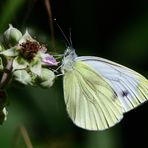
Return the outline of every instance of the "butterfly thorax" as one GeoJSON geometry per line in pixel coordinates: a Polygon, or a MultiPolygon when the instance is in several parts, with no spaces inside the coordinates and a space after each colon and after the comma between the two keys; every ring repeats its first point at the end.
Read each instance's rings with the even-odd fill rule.
{"type": "Polygon", "coordinates": [[[61,69],[62,73],[66,73],[64,72],[69,71],[73,70],[73,66],[76,58],[77,56],[75,52],[75,49],[74,49],[70,47],[68,47],[65,52],[64,55],[64,57],[62,61],[62,65],[61,69]]]}

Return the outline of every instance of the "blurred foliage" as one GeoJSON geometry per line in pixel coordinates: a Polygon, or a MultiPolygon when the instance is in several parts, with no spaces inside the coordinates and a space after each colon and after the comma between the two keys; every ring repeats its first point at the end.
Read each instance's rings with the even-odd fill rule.
{"type": "Polygon", "coordinates": [[[13,20],[11,19],[16,19],[15,16],[17,16],[17,12],[18,14],[20,10],[23,5],[24,5],[25,1],[26,0],[15,0],[13,1],[9,0],[5,0],[7,1],[2,0],[1,3],[1,12],[0,17],[1,19],[0,32],[4,31],[4,28],[9,24],[7,23],[11,23],[9,22],[13,20]]]}
{"type": "MultiPolygon", "coordinates": [[[[51,89],[33,88],[13,85],[8,89],[9,101],[8,111],[9,111],[8,119],[0,128],[0,147],[5,148],[18,147],[25,148],[26,146],[23,138],[18,127],[22,125],[26,128],[34,148],[106,148],[127,148],[131,146],[133,147],[137,146],[148,147],[147,135],[148,129],[148,121],[147,116],[142,116],[148,114],[147,108],[148,103],[125,115],[124,119],[117,125],[105,131],[97,132],[86,131],[75,126],[69,118],[65,109],[62,86],[62,78],[59,78],[51,89]]],[[[104,57],[120,63],[132,68],[140,72],[144,75],[148,77],[148,61],[147,57],[148,53],[148,15],[147,2],[146,0],[136,1],[128,0],[130,1],[116,0],[111,1],[83,0],[67,0],[59,1],[55,0],[51,2],[53,17],[57,18],[58,22],[62,27],[68,37],[69,31],[69,26],[72,30],[72,38],[74,47],[79,55],[92,55],[104,57]]],[[[27,27],[31,33],[39,40],[45,44],[51,49],[51,40],[48,15],[45,6],[44,1],[38,0],[1,0],[0,3],[0,33],[7,29],[9,23],[18,28],[23,30],[27,27]]],[[[58,52],[63,53],[65,46],[64,39],[55,25],[56,47],[53,52],[58,52]]]]}

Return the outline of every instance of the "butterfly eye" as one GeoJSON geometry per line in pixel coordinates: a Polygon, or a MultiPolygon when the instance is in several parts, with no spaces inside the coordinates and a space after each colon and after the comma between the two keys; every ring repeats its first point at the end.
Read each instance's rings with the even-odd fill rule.
{"type": "Polygon", "coordinates": [[[68,46],[67,51],[66,49],[64,56],[65,54],[65,57],[70,55],[73,56],[74,54],[73,49],[69,47],[68,46]]]}

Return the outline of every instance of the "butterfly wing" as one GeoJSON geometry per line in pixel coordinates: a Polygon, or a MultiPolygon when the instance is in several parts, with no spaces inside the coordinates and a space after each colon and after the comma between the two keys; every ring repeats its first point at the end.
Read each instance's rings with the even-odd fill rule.
{"type": "Polygon", "coordinates": [[[126,67],[116,63],[102,58],[89,56],[81,56],[83,57],[79,57],[75,60],[80,61],[82,61],[89,65],[92,68],[106,80],[114,90],[117,94],[119,99],[121,102],[124,109],[124,112],[130,111],[132,109],[136,107],[140,104],[144,102],[148,99],[148,80],[144,77],[138,73],[126,67]]]}
{"type": "Polygon", "coordinates": [[[90,130],[103,130],[112,126],[119,122],[122,119],[123,115],[123,109],[121,103],[118,98],[117,94],[115,92],[105,80],[91,68],[86,64],[84,62],[78,61],[73,65],[73,70],[64,73],[64,96],[67,109],[69,115],[72,120],[77,126],[90,130]]]}

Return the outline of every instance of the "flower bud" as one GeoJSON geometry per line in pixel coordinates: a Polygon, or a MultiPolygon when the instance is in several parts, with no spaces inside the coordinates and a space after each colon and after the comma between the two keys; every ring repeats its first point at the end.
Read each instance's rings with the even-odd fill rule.
{"type": "Polygon", "coordinates": [[[1,53],[4,49],[3,45],[0,43],[0,51],[1,53]]]}
{"type": "Polygon", "coordinates": [[[57,66],[58,64],[58,63],[55,58],[51,55],[47,53],[46,54],[42,53],[44,54],[41,54],[41,56],[43,64],[50,66],[57,66]]]}
{"type": "Polygon", "coordinates": [[[7,43],[9,47],[12,47],[16,45],[19,41],[22,36],[22,34],[19,30],[15,28],[10,24],[8,29],[4,32],[4,39],[6,43],[6,45],[7,43]]]}
{"type": "Polygon", "coordinates": [[[0,73],[3,69],[4,70],[3,62],[1,56],[0,58],[0,73]]]}
{"type": "Polygon", "coordinates": [[[42,68],[42,71],[40,77],[40,82],[41,80],[40,86],[44,88],[48,88],[52,86],[54,82],[55,76],[55,75],[51,70],[44,68],[42,68]]]}
{"type": "Polygon", "coordinates": [[[0,111],[0,124],[1,124],[5,121],[7,120],[7,115],[8,113],[5,107],[1,110],[0,111]]]}
{"type": "Polygon", "coordinates": [[[7,96],[5,91],[0,89],[0,124],[1,124],[6,120],[7,116],[7,112],[5,107],[7,103],[7,96]]]}

